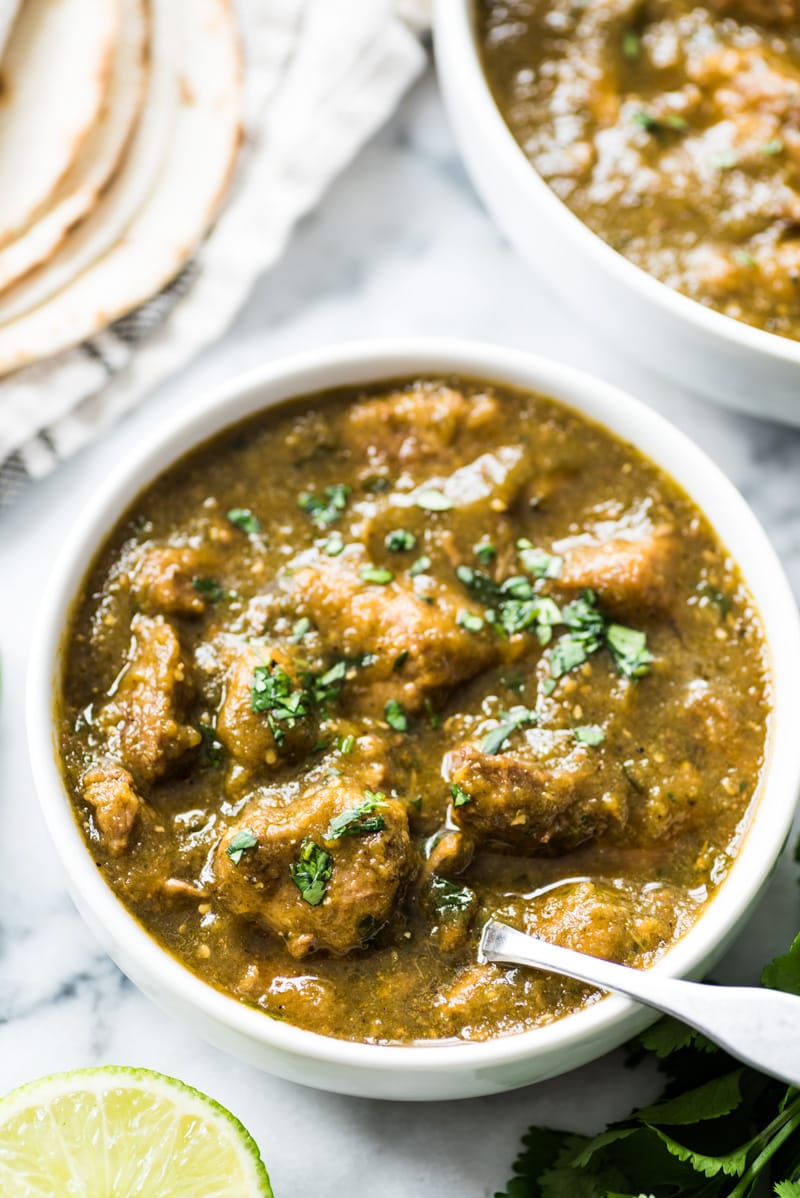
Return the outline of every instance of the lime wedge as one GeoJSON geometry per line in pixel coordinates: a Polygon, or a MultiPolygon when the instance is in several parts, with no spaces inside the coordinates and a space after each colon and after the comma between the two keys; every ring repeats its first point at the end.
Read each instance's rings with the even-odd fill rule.
{"type": "Polygon", "coordinates": [[[75,1195],[84,1198],[273,1198],[268,1176],[254,1140],[238,1120],[214,1100],[172,1078],[143,1069],[110,1067],[55,1074],[21,1087],[0,1100],[0,1194],[31,1198],[75,1195]]]}

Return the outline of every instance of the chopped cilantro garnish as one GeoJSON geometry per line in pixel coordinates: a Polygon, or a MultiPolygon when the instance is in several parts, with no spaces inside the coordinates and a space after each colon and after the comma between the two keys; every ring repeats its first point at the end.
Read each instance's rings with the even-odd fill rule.
{"type": "Polygon", "coordinates": [[[641,47],[641,38],[637,31],[632,29],[628,29],[623,34],[621,47],[623,56],[627,61],[634,61],[638,59],[641,47]]]}
{"type": "Polygon", "coordinates": [[[478,543],[474,547],[474,552],[483,565],[489,565],[495,559],[497,552],[495,545],[487,541],[478,543]]]}
{"type": "Polygon", "coordinates": [[[195,577],[192,581],[192,585],[196,591],[211,602],[216,603],[221,601],[226,598],[227,593],[218,580],[210,577],[195,577]]]}
{"type": "Polygon", "coordinates": [[[262,528],[260,520],[248,509],[238,508],[230,509],[226,514],[226,518],[243,532],[249,535],[254,535],[260,532],[262,528]]]}
{"type": "Polygon", "coordinates": [[[333,557],[340,555],[344,549],[344,542],[338,533],[334,533],[323,543],[323,550],[326,555],[333,557]]]}
{"type": "Polygon", "coordinates": [[[776,156],[782,153],[785,147],[783,141],[779,138],[774,138],[764,144],[761,148],[761,152],[767,156],[776,156]]]}
{"type": "Polygon", "coordinates": [[[385,541],[385,545],[388,550],[393,551],[404,552],[413,550],[417,544],[417,538],[415,534],[405,529],[396,529],[387,534],[385,541]]]}
{"type": "Polygon", "coordinates": [[[302,617],[295,622],[290,639],[292,643],[299,643],[310,630],[312,626],[310,619],[307,617],[302,617]]]}
{"type": "Polygon", "coordinates": [[[202,766],[218,769],[222,764],[224,756],[224,747],[217,737],[215,730],[210,724],[201,722],[197,726],[202,738],[201,748],[202,766]]]}
{"type": "Polygon", "coordinates": [[[453,503],[442,491],[436,488],[427,488],[417,493],[415,500],[416,506],[428,511],[435,512],[442,512],[452,509],[453,503]]]}
{"type": "Polygon", "coordinates": [[[409,573],[411,577],[415,577],[428,571],[432,563],[431,558],[424,554],[413,562],[409,569],[409,573]]]}
{"type": "Polygon", "coordinates": [[[343,737],[337,738],[336,744],[336,748],[338,752],[344,755],[348,755],[351,754],[355,746],[356,740],[355,735],[349,734],[343,737]]]}
{"type": "Polygon", "coordinates": [[[534,546],[528,539],[519,539],[516,545],[518,553],[524,569],[536,578],[556,578],[560,575],[563,565],[563,557],[549,553],[542,549],[534,546]]]}
{"type": "Polygon", "coordinates": [[[347,661],[340,660],[320,675],[309,673],[304,674],[303,680],[306,691],[312,703],[319,707],[324,708],[325,704],[334,700],[338,697],[342,685],[346,677],[347,667],[347,661]]]}
{"type": "Polygon", "coordinates": [[[301,509],[309,515],[315,525],[321,529],[325,529],[339,519],[346,507],[351,488],[343,484],[336,484],[325,488],[322,495],[315,493],[302,493],[297,501],[301,509]]]}
{"type": "Polygon", "coordinates": [[[456,623],[461,627],[470,632],[480,632],[484,626],[484,619],[478,615],[467,610],[462,609],[458,613],[456,619],[456,623]]]}
{"type": "Polygon", "coordinates": [[[448,915],[467,914],[473,911],[477,902],[475,892],[469,888],[434,874],[431,879],[430,885],[433,904],[436,909],[448,915]]]}
{"type": "Polygon", "coordinates": [[[276,744],[282,746],[285,740],[285,729],[292,729],[301,720],[307,717],[316,709],[323,714],[327,703],[337,698],[346,675],[347,663],[342,659],[320,675],[309,672],[302,674],[302,685],[297,686],[279,663],[270,663],[254,668],[251,707],[254,712],[265,713],[276,744]]]}
{"type": "Polygon", "coordinates": [[[244,852],[256,846],[258,842],[257,838],[251,829],[246,828],[241,830],[232,838],[227,847],[226,853],[234,865],[238,865],[242,858],[244,852]]]}
{"type": "Polygon", "coordinates": [[[588,725],[575,728],[574,732],[576,740],[587,745],[595,747],[603,743],[605,739],[605,733],[601,727],[594,725],[588,725]]]}
{"type": "Polygon", "coordinates": [[[612,623],[606,629],[606,640],[620,672],[633,679],[639,678],[647,674],[650,665],[654,659],[652,654],[647,647],[647,638],[644,632],[612,623]]]}
{"type": "Polygon", "coordinates": [[[388,725],[395,730],[401,732],[406,732],[408,728],[408,719],[405,711],[401,703],[395,699],[390,699],[386,704],[384,710],[384,717],[388,725]]]}
{"type": "Polygon", "coordinates": [[[466,805],[472,801],[472,796],[461,788],[458,784],[454,783],[450,785],[450,790],[453,800],[453,806],[457,808],[466,805]]]}
{"type": "Polygon", "coordinates": [[[286,671],[277,663],[269,663],[254,668],[251,698],[251,707],[254,712],[266,713],[268,722],[276,743],[281,747],[286,739],[281,723],[290,729],[309,714],[310,709],[309,696],[305,688],[296,688],[286,671]]]}
{"type": "Polygon", "coordinates": [[[383,816],[378,812],[379,808],[386,806],[386,795],[381,792],[365,791],[365,798],[357,805],[344,811],[330,821],[325,837],[329,841],[334,841],[344,837],[364,835],[381,831],[387,826],[383,816]]]}
{"type": "Polygon", "coordinates": [[[317,906],[321,904],[325,896],[328,882],[332,876],[333,862],[331,855],[312,840],[308,838],[302,842],[298,859],[289,866],[290,877],[299,890],[303,900],[310,905],[317,906]]]}
{"type": "Polygon", "coordinates": [[[633,114],[633,121],[647,132],[653,133],[670,132],[682,132],[688,130],[688,123],[685,118],[677,114],[668,114],[663,117],[658,117],[641,108],[633,114]]]}
{"type": "Polygon", "coordinates": [[[426,698],[424,702],[424,708],[429,720],[429,724],[432,730],[438,729],[441,725],[442,720],[440,715],[434,708],[430,698],[426,698]]]}
{"type": "Polygon", "coordinates": [[[402,649],[397,655],[392,666],[393,672],[400,670],[409,657],[409,651],[406,649],[402,649]]]}
{"type": "Polygon", "coordinates": [[[488,755],[494,755],[500,753],[513,732],[522,727],[534,723],[538,718],[536,712],[520,705],[501,715],[502,722],[485,736],[482,742],[482,751],[488,755]]]}
{"type": "Polygon", "coordinates": [[[556,680],[567,673],[583,664],[587,659],[587,651],[584,643],[571,634],[565,634],[556,641],[549,655],[552,678],[556,680]]]}
{"type": "Polygon", "coordinates": [[[542,679],[540,688],[542,693],[545,697],[549,697],[554,691],[557,685],[555,677],[546,677],[542,679]]]}
{"type": "Polygon", "coordinates": [[[360,569],[359,576],[362,581],[370,584],[381,585],[386,585],[390,583],[394,580],[394,575],[391,570],[384,568],[372,566],[365,566],[360,569]]]}

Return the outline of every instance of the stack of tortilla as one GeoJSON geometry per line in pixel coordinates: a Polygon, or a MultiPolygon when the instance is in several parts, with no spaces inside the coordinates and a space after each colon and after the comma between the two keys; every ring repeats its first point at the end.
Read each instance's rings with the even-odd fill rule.
{"type": "Polygon", "coordinates": [[[215,220],[235,163],[241,132],[241,60],[235,19],[229,0],[0,0],[0,376],[80,343],[156,294],[181,270],[215,220]]]}

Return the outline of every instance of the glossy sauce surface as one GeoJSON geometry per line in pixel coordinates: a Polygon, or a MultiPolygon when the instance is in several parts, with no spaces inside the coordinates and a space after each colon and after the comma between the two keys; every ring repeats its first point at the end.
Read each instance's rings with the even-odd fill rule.
{"type": "Polygon", "coordinates": [[[478,32],[486,74],[502,114],[531,163],[575,214],[620,253],[664,283],[731,317],[790,338],[800,338],[800,13],[794,0],[502,0],[478,0],[478,32]]]}
{"type": "Polygon", "coordinates": [[[745,827],[764,762],[771,692],[759,619],[737,569],[697,508],[668,477],[610,433],[546,398],[465,378],[408,380],[297,401],[227,431],[167,471],[133,504],[93,563],[72,619],[59,717],[64,772],[88,846],[108,883],[156,940],[208,982],[271,1015],[326,1034],[371,1042],[486,1038],[532,1028],[597,998],[576,984],[531,972],[475,964],[481,925],[489,915],[607,958],[647,965],[690,926],[724,876],[745,827]]]}

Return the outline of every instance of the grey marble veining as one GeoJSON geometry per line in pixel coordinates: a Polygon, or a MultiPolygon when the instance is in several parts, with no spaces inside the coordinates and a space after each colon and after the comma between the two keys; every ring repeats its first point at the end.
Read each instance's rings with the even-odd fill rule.
{"type": "MultiPolygon", "coordinates": [[[[652,1074],[628,1074],[617,1055],[550,1083],[509,1095],[435,1107],[372,1103],[313,1092],[263,1075],[203,1044],[136,991],[102,953],[67,899],[61,870],[37,811],[25,748],[23,713],[24,672],[32,634],[33,602],[46,584],[48,567],[75,515],[127,448],[169,411],[190,405],[200,390],[254,362],[310,346],[378,335],[437,334],[496,341],[547,353],[629,388],[691,434],[739,486],[765,525],[800,593],[800,433],[724,412],[655,378],[598,340],[555,300],[546,284],[515,259],[480,207],[455,152],[431,76],[334,189],[320,211],[302,225],[282,265],[260,283],[229,336],[99,443],[27,494],[0,525],[0,642],[3,659],[3,690],[0,702],[0,1092],[43,1073],[95,1063],[117,1062],[150,1066],[179,1076],[209,1091],[243,1118],[261,1145],[280,1198],[307,1192],[356,1198],[486,1198],[504,1182],[522,1129],[536,1120],[588,1130],[654,1091],[652,1074]]],[[[798,870],[786,855],[764,900],[717,975],[726,980],[753,981],[766,958],[784,948],[800,925],[798,870]]]]}

